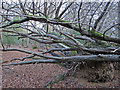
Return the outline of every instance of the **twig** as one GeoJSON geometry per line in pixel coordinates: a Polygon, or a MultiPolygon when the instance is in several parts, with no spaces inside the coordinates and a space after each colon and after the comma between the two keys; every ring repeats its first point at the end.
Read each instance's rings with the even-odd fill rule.
{"type": "Polygon", "coordinates": [[[25,59],[34,57],[34,55],[32,55],[22,58],[15,58],[9,61],[5,61],[1,63],[4,63],[11,62],[17,60],[24,61],[25,59]]]}

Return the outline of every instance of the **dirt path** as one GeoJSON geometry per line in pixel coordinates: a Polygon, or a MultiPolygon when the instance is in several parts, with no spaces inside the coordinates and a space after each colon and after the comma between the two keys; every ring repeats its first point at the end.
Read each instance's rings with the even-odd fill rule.
{"type": "MultiPolygon", "coordinates": [[[[3,88],[40,88],[42,87],[50,80],[55,76],[66,71],[67,71],[67,69],[63,67],[56,64],[29,64],[31,65],[26,65],[10,66],[5,66],[2,68],[3,72],[2,83],[3,88]]],[[[118,78],[116,77],[112,82],[104,83],[89,83],[85,80],[76,78],[72,76],[67,77],[65,80],[64,80],[57,83],[53,85],[53,87],[58,88],[64,88],[62,87],[71,88],[90,88],[95,87],[93,88],[102,87],[118,87],[118,78]]],[[[2,59],[3,57],[3,61],[7,61],[16,57],[17,58],[23,57],[28,55],[23,53],[17,52],[13,52],[9,51],[11,52],[3,52],[2,59]]],[[[33,49],[35,50],[30,49],[28,50],[36,51],[38,50],[33,49]]],[[[31,59],[26,59],[29,60],[31,59]]]]}

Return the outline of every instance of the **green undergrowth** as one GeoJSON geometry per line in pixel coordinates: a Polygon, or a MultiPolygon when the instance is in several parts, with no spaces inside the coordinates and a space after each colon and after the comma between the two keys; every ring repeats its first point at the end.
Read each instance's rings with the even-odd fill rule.
{"type": "Polygon", "coordinates": [[[71,51],[70,55],[71,54],[73,56],[78,55],[77,51],[71,51]]]}
{"type": "Polygon", "coordinates": [[[37,49],[37,46],[34,46],[31,48],[36,49],[37,49]]]}
{"type": "Polygon", "coordinates": [[[2,43],[8,45],[8,44],[13,45],[19,45],[17,44],[22,42],[22,40],[18,40],[18,37],[16,36],[4,36],[3,34],[2,39],[2,43]]]}

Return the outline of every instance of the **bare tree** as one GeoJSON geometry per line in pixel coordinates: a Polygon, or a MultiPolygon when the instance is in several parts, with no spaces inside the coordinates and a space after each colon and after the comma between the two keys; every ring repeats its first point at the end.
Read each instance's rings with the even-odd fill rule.
{"type": "MultiPolygon", "coordinates": [[[[112,11],[112,9],[116,9],[113,7],[117,7],[117,2],[101,2],[99,3],[95,2],[91,3],[77,2],[49,2],[51,3],[45,2],[34,2],[34,0],[31,2],[21,2],[21,0],[18,1],[20,2],[15,2],[11,1],[11,3],[3,2],[2,1],[2,6],[3,12],[0,13],[3,19],[2,20],[0,28],[1,28],[1,32],[8,33],[7,35],[10,36],[17,36],[20,38],[28,38],[36,42],[41,44],[41,43],[46,45],[47,46],[51,46],[51,49],[46,49],[46,51],[40,52],[41,53],[24,50],[13,48],[6,48],[0,49],[2,51],[17,51],[25,53],[30,54],[30,56],[22,58],[10,60],[9,62],[16,60],[20,60],[24,62],[15,63],[11,63],[3,62],[3,66],[14,65],[32,64],[35,63],[54,63],[75,62],[71,64],[73,64],[73,69],[75,73],[77,67],[79,66],[79,63],[83,63],[88,65],[86,67],[90,67],[92,72],[88,72],[88,81],[90,81],[99,82],[97,81],[105,82],[113,79],[114,75],[114,69],[112,61],[113,62],[119,62],[120,60],[120,52],[118,48],[120,43],[120,38],[118,38],[114,32],[114,28],[120,25],[120,23],[114,23],[114,19],[109,15],[112,11]],[[27,58],[36,57],[34,56],[43,57],[44,59],[35,60],[29,61],[23,61],[27,58]],[[60,53],[64,55],[64,58],[63,56],[59,56],[59,57],[54,53],[52,52],[57,51],[60,53]],[[20,31],[14,30],[14,28],[18,29],[22,29],[30,32],[26,33],[20,31]],[[45,54],[50,53],[54,56],[49,56],[45,54]],[[25,22],[31,23],[26,25],[25,22]],[[33,22],[33,21],[37,23],[33,23],[33,22]],[[108,75],[108,71],[110,72],[108,75]]],[[[114,12],[114,16],[118,19],[116,12],[114,12]]]]}

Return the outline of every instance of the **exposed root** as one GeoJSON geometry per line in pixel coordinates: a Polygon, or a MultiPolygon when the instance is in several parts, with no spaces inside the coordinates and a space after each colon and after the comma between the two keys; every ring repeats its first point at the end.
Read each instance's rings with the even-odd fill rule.
{"type": "Polygon", "coordinates": [[[43,87],[44,88],[46,88],[49,84],[51,89],[54,83],[58,83],[58,82],[63,80],[68,76],[70,75],[71,70],[73,70],[73,67],[72,67],[65,72],[54,77],[53,78],[53,79],[46,83],[43,87]]]}
{"type": "Polygon", "coordinates": [[[49,81],[49,82],[45,84],[43,88],[46,88],[49,84],[51,89],[54,83],[58,83],[58,82],[63,80],[67,77],[66,76],[70,75],[68,73],[68,71],[62,74],[56,75],[58,76],[53,77],[53,79],[49,81]]]}
{"type": "Polygon", "coordinates": [[[72,74],[72,77],[75,73],[78,67],[81,63],[82,62],[79,62],[74,65],[69,69],[65,72],[54,77],[53,78],[53,79],[46,83],[43,88],[46,88],[49,84],[50,86],[51,89],[54,83],[58,83],[60,81],[64,80],[67,76],[71,76],[72,74]]]}

